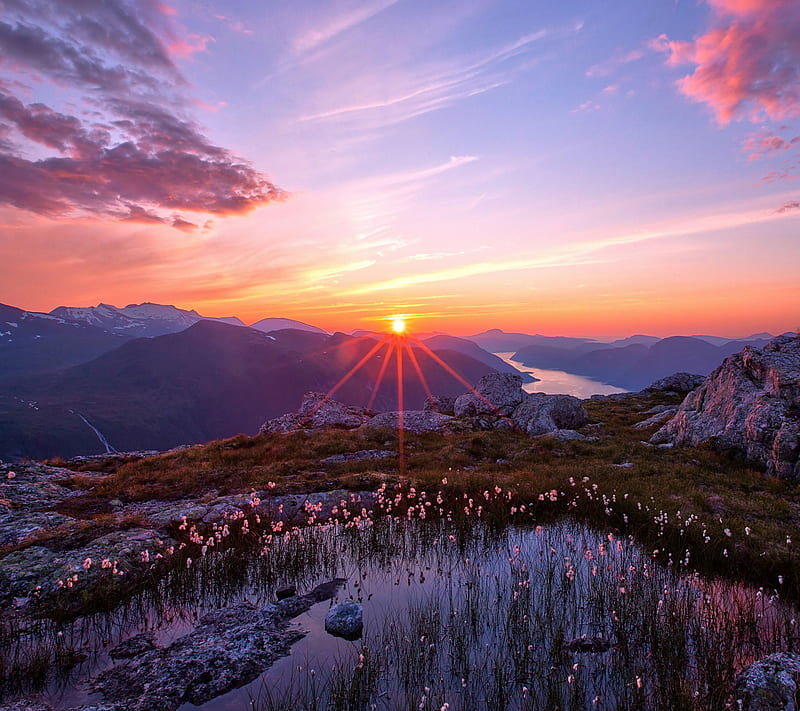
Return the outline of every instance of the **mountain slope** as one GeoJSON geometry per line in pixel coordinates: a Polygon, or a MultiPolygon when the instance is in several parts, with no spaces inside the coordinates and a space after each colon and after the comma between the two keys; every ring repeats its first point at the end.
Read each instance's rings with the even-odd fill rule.
{"type": "Polygon", "coordinates": [[[264,318],[250,325],[251,328],[267,333],[280,330],[292,329],[317,333],[327,334],[327,332],[315,326],[291,319],[283,318],[264,318]]]}
{"type": "MultiPolygon", "coordinates": [[[[268,333],[202,320],[184,331],[155,338],[133,340],[91,362],[46,377],[14,379],[0,390],[0,458],[63,456],[101,452],[106,450],[92,428],[96,428],[116,450],[162,449],[244,433],[254,434],[265,420],[297,409],[305,391],[329,392],[375,346],[376,340],[336,334],[328,336],[291,330],[268,333]]],[[[398,400],[396,353],[384,347],[376,351],[335,393],[338,400],[364,406],[372,400],[375,411],[396,409],[398,400]],[[389,359],[379,388],[373,395],[384,361],[389,359]]],[[[459,395],[466,387],[423,351],[415,351],[416,359],[432,393],[459,395]]],[[[471,384],[493,369],[461,353],[444,350],[437,355],[471,384]]],[[[407,409],[421,408],[427,393],[406,353],[402,359],[404,404],[407,409]]]]}
{"type": "Polygon", "coordinates": [[[17,308],[0,304],[0,380],[10,377],[54,371],[90,360],[123,344],[130,337],[109,332],[91,325],[68,321],[45,314],[30,312],[17,308]]]}

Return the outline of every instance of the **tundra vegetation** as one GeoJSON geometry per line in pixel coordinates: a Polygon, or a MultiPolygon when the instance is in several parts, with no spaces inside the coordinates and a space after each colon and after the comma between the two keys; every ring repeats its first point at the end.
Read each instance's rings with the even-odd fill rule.
{"type": "MultiPolygon", "coordinates": [[[[735,676],[744,666],[768,653],[800,649],[795,605],[800,583],[798,554],[791,538],[800,518],[800,492],[789,483],[769,478],[743,460],[705,447],[660,448],[645,443],[650,432],[633,429],[650,407],[677,403],[676,396],[658,393],[586,402],[591,440],[560,441],[551,437],[532,438],[513,431],[404,434],[404,457],[321,462],[329,457],[369,450],[397,450],[397,431],[334,430],[239,437],[152,457],[59,463],[76,469],[71,484],[82,493],[57,507],[82,521],[78,534],[88,540],[114,527],[138,525],[115,514],[113,503],[207,497],[211,494],[250,492],[250,507],[210,525],[187,519],[168,531],[174,543],[144,551],[138,565],[120,572],[110,559],[86,562],[101,569],[90,585],[80,583],[83,570],[1,618],[0,684],[5,698],[71,682],[109,645],[161,624],[190,624],[202,613],[244,598],[271,601],[282,585],[304,589],[347,572],[345,595],[366,601],[388,580],[407,580],[402,606],[365,619],[363,638],[347,643],[327,666],[297,664],[288,680],[265,677],[250,706],[259,709],[465,709],[486,707],[501,709],[724,709],[730,702],[735,676]],[[363,507],[346,497],[328,513],[310,505],[288,521],[270,502],[281,495],[335,489],[374,493],[374,506],[363,507]]],[[[13,546],[56,546],[65,532],[54,529],[13,546]]]]}

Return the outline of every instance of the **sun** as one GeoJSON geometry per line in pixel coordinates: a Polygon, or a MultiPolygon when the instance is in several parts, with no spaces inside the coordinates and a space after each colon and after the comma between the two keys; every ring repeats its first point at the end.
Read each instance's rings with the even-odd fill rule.
{"type": "Polygon", "coordinates": [[[393,331],[397,334],[401,334],[405,331],[406,325],[405,319],[401,318],[402,317],[398,317],[393,319],[392,323],[392,327],[393,331]]]}

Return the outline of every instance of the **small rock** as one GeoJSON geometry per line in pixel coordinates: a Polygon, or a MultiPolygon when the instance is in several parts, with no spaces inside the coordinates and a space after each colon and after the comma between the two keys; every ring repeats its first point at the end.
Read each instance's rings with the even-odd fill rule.
{"type": "Polygon", "coordinates": [[[296,596],[297,592],[296,590],[296,586],[292,585],[285,585],[280,587],[276,591],[276,596],[277,600],[282,600],[291,597],[296,596]]]}
{"type": "Polygon", "coordinates": [[[112,659],[127,659],[136,657],[155,648],[152,634],[145,633],[133,637],[120,643],[110,650],[109,654],[112,659]]]}
{"type": "Polygon", "coordinates": [[[581,637],[571,640],[565,644],[565,648],[569,651],[573,652],[592,653],[598,653],[607,651],[611,646],[611,642],[602,637],[582,635],[581,637]]]}
{"type": "Polygon", "coordinates": [[[351,600],[347,600],[332,607],[327,614],[325,620],[325,629],[329,634],[347,639],[355,639],[360,637],[363,628],[362,613],[362,605],[351,600]]]}
{"type": "Polygon", "coordinates": [[[682,372],[678,372],[655,381],[645,388],[644,392],[650,393],[655,392],[664,392],[687,393],[699,387],[703,384],[706,376],[682,372]]]}

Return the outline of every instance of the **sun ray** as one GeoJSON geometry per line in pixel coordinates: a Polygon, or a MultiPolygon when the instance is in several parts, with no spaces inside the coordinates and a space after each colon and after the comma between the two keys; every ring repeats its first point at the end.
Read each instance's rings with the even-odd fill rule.
{"type": "Polygon", "coordinates": [[[435,410],[434,398],[426,379],[422,371],[417,358],[409,341],[406,339],[404,343],[405,348],[408,353],[411,362],[417,374],[428,399],[434,408],[435,410]]]}
{"type": "Polygon", "coordinates": [[[317,412],[324,403],[331,398],[336,391],[340,388],[373,356],[385,345],[389,342],[390,335],[385,335],[343,376],[307,414],[297,425],[297,430],[317,412]]]}
{"type": "Polygon", "coordinates": [[[397,347],[397,342],[396,339],[394,343],[390,343],[380,369],[378,375],[374,388],[367,405],[367,410],[371,411],[384,377],[392,356],[397,347]]]}
{"type": "Polygon", "coordinates": [[[493,412],[505,421],[516,431],[521,432],[520,428],[506,415],[500,412],[498,408],[479,392],[466,380],[422,342],[417,339],[411,339],[415,345],[418,345],[423,351],[463,385],[473,394],[490,407],[493,412]]]}
{"type": "Polygon", "coordinates": [[[397,386],[398,408],[398,441],[399,463],[399,473],[402,477],[405,473],[404,429],[403,374],[402,351],[400,345],[400,337],[397,335],[397,345],[396,349],[397,359],[397,386]]]}

